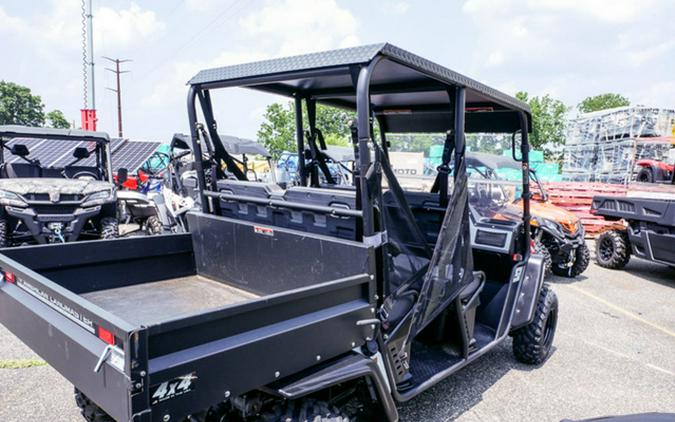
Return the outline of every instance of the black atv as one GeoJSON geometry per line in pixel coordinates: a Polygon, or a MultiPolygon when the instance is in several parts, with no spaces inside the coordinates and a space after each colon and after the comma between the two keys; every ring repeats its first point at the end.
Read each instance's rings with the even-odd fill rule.
{"type": "Polygon", "coordinates": [[[4,247],[28,244],[40,244],[66,242],[82,239],[110,239],[118,236],[118,221],[116,215],[116,190],[112,175],[109,145],[111,141],[106,133],[18,126],[0,126],[0,247],[4,247]]]}

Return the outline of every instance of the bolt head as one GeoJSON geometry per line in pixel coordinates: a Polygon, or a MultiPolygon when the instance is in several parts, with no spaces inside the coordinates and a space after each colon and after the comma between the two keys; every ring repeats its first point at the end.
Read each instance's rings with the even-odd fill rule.
{"type": "Polygon", "coordinates": [[[140,376],[145,377],[147,375],[146,371],[141,371],[140,374],[140,376]]]}
{"type": "Polygon", "coordinates": [[[352,342],[351,345],[352,348],[356,347],[356,343],[354,342],[352,342]]]}
{"type": "Polygon", "coordinates": [[[231,393],[228,389],[224,394],[225,398],[229,398],[231,394],[231,393]]]}
{"type": "Polygon", "coordinates": [[[274,375],[275,375],[276,378],[280,377],[280,372],[278,371],[276,371],[274,375]]]}
{"type": "Polygon", "coordinates": [[[163,417],[163,421],[166,422],[168,422],[171,418],[172,417],[168,414],[165,414],[163,417]]]}
{"type": "Polygon", "coordinates": [[[317,361],[320,361],[321,360],[321,356],[319,355],[317,355],[316,358],[317,361]]]}

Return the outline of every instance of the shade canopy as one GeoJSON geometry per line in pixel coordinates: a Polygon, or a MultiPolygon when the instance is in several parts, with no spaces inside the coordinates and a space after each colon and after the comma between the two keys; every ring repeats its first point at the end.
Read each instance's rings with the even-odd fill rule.
{"type": "Polygon", "coordinates": [[[356,84],[360,68],[377,61],[372,74],[370,89],[372,108],[385,132],[443,132],[452,129],[452,90],[456,87],[466,87],[466,109],[465,132],[513,133],[521,128],[518,112],[524,112],[531,128],[529,106],[521,101],[442,66],[387,43],[377,44],[276,59],[204,70],[200,72],[190,80],[189,84],[199,89],[230,87],[243,87],[290,97],[298,96],[315,99],[322,104],[356,110],[356,84]]]}

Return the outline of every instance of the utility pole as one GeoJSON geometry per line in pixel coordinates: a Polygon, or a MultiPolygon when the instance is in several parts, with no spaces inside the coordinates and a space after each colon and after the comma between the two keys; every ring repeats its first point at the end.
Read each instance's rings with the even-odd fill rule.
{"type": "Polygon", "coordinates": [[[92,131],[96,131],[97,118],[96,114],[95,97],[93,40],[93,15],[92,0],[81,0],[82,22],[83,73],[84,91],[84,106],[81,110],[81,117],[82,129],[92,131]]]}
{"type": "Polygon", "coordinates": [[[115,69],[105,68],[107,70],[112,72],[116,74],[116,89],[110,88],[106,88],[111,91],[116,92],[117,96],[118,122],[118,135],[121,139],[123,136],[122,112],[121,101],[121,93],[120,74],[125,73],[129,73],[129,71],[124,71],[120,70],[120,64],[123,63],[133,61],[129,59],[114,59],[107,57],[103,56],[103,58],[112,62],[115,63],[115,69]]]}

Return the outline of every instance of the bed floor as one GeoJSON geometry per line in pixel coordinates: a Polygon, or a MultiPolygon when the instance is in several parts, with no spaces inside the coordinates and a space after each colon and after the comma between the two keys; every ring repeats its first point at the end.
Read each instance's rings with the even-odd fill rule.
{"type": "Polygon", "coordinates": [[[260,296],[247,291],[197,275],[184,277],[86,293],[81,295],[91,302],[132,324],[141,325],[151,325],[203,311],[253,299],[260,296]]]}

